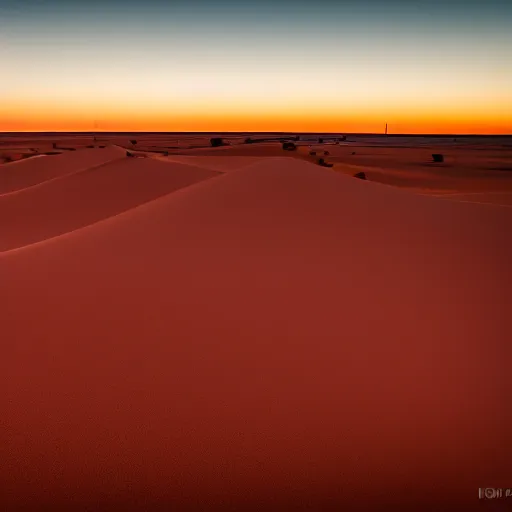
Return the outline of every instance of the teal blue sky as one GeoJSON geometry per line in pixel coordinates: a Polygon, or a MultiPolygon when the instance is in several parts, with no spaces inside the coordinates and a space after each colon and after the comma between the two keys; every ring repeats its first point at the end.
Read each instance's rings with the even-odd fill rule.
{"type": "Polygon", "coordinates": [[[512,33],[512,2],[436,1],[285,2],[185,1],[91,1],[87,2],[0,0],[0,65],[5,72],[0,83],[0,126],[30,126],[28,108],[33,114],[35,127],[52,111],[64,122],[75,110],[75,124],[88,123],[92,117],[104,117],[113,126],[118,115],[120,125],[126,126],[129,110],[135,123],[150,124],[151,118],[160,126],[173,111],[175,118],[198,120],[202,111],[209,124],[223,112],[241,129],[251,129],[251,118],[259,126],[267,120],[270,128],[295,128],[301,119],[296,109],[301,109],[305,125],[320,123],[321,114],[328,130],[335,119],[370,130],[385,118],[413,132],[436,129],[438,133],[460,125],[459,131],[506,132],[512,129],[512,33]]]}

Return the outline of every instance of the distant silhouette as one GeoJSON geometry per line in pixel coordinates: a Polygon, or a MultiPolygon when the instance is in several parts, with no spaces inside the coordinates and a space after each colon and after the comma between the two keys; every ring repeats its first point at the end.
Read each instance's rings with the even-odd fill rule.
{"type": "Polygon", "coordinates": [[[324,151],[324,155],[328,156],[329,155],[330,155],[329,151],[324,151]]]}
{"type": "Polygon", "coordinates": [[[346,141],[346,136],[342,136],[341,139],[341,141],[346,141]]]}
{"type": "Polygon", "coordinates": [[[291,151],[296,150],[296,145],[292,142],[283,142],[282,145],[282,149],[285,150],[291,151]]]}
{"type": "Polygon", "coordinates": [[[214,147],[224,146],[225,144],[222,138],[211,138],[210,141],[211,146],[214,147]]]}
{"type": "Polygon", "coordinates": [[[137,143],[137,141],[135,140],[130,140],[130,142],[132,145],[136,145],[137,143]]]}
{"type": "Polygon", "coordinates": [[[126,153],[127,158],[128,157],[134,157],[134,154],[128,151],[126,153]]]}
{"type": "Polygon", "coordinates": [[[312,156],[316,156],[317,152],[316,154],[316,151],[311,151],[308,153],[312,156]]]}
{"type": "Polygon", "coordinates": [[[328,163],[323,159],[325,158],[319,158],[317,162],[318,164],[318,165],[326,167],[333,167],[333,165],[332,163],[328,163]]]}
{"type": "Polygon", "coordinates": [[[249,144],[253,143],[253,140],[251,138],[247,138],[246,140],[245,138],[245,144],[249,144]]]}
{"type": "Polygon", "coordinates": [[[359,172],[353,175],[355,176],[353,177],[365,180],[367,179],[365,173],[363,172],[359,172]]]}
{"type": "Polygon", "coordinates": [[[441,154],[432,154],[433,161],[437,163],[441,163],[444,162],[444,156],[441,154]]]}
{"type": "Polygon", "coordinates": [[[354,155],[357,153],[354,151],[350,154],[354,155]]]}
{"type": "Polygon", "coordinates": [[[323,138],[319,138],[318,141],[318,143],[323,143],[324,139],[323,138]]]}

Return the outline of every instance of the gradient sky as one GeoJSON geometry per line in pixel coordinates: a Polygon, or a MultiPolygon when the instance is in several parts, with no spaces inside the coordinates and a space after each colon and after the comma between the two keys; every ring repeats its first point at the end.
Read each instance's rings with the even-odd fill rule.
{"type": "Polygon", "coordinates": [[[362,0],[343,1],[195,0],[141,1],[0,0],[0,131],[90,131],[96,129],[114,131],[291,131],[382,132],[387,120],[391,133],[512,133],[512,0],[471,1],[451,0],[412,1],[362,0]]]}

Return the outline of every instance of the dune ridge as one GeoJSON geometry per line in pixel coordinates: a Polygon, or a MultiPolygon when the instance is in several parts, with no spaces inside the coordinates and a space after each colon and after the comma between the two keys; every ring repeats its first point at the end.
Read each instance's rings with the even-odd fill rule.
{"type": "Polygon", "coordinates": [[[31,158],[15,162],[3,164],[0,169],[0,195],[19,190],[68,174],[94,167],[123,156],[125,152],[118,147],[113,146],[102,149],[85,149],[48,156],[44,158],[31,158]]]}
{"type": "MultiPolygon", "coordinates": [[[[0,367],[6,381],[4,424],[17,435],[2,438],[3,458],[0,475],[3,503],[19,506],[56,504],[77,510],[99,502],[106,510],[169,509],[304,509],[439,510],[456,507],[479,511],[474,491],[486,481],[505,488],[512,476],[511,453],[506,443],[512,424],[503,406],[509,393],[508,366],[512,278],[508,270],[512,249],[503,242],[512,225],[512,211],[498,207],[442,200],[344,176],[295,158],[268,158],[177,191],[75,232],[0,255],[0,315],[5,344],[0,367]]],[[[175,165],[152,162],[169,170],[175,165]]],[[[101,173],[90,173],[99,184],[101,173]]]]}
{"type": "Polygon", "coordinates": [[[122,158],[51,179],[33,186],[0,197],[0,251],[5,251],[45,240],[99,221],[178,189],[218,175],[216,172],[184,164],[166,165],[154,160],[122,158]]]}

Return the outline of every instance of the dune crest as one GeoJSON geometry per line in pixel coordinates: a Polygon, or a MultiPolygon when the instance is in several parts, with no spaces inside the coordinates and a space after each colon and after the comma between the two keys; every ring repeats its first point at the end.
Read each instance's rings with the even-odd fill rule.
{"type": "Polygon", "coordinates": [[[21,190],[54,178],[88,169],[105,163],[123,156],[123,149],[114,146],[101,149],[85,149],[48,156],[44,158],[30,158],[25,160],[4,164],[0,168],[0,195],[15,191],[21,190]]]}
{"type": "Polygon", "coordinates": [[[178,189],[218,175],[215,171],[177,163],[169,165],[150,159],[130,159],[122,158],[90,168],[61,176],[4,196],[0,196],[0,251],[5,251],[42,241],[83,227],[115,215],[178,189]]]}

